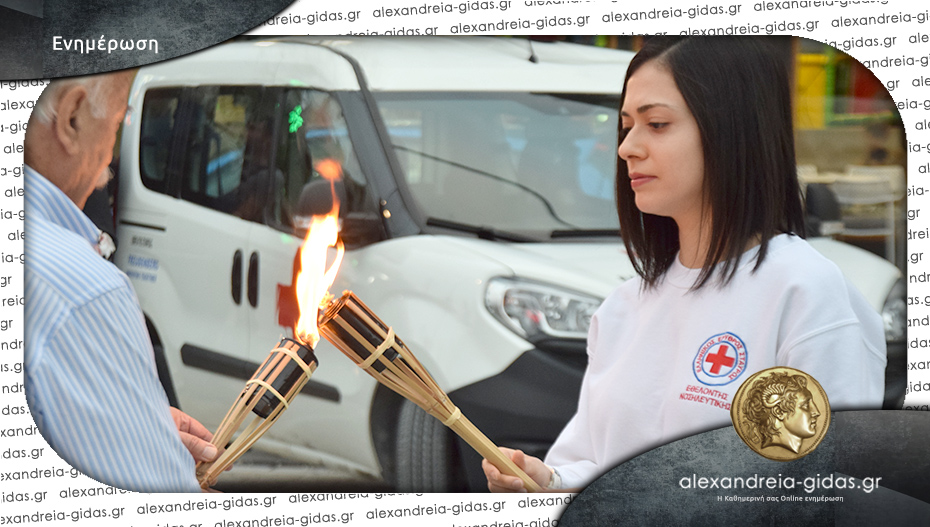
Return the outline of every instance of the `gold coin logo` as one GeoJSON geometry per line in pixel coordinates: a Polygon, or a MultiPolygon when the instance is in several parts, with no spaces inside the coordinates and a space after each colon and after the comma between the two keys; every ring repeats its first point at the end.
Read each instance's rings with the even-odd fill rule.
{"type": "Polygon", "coordinates": [[[765,458],[778,461],[791,461],[805,456],[815,450],[825,436],[831,421],[829,402],[825,391],[813,377],[797,369],[786,367],[774,367],[753,374],[738,389],[731,405],[731,418],[738,435],[750,448],[765,458]]]}

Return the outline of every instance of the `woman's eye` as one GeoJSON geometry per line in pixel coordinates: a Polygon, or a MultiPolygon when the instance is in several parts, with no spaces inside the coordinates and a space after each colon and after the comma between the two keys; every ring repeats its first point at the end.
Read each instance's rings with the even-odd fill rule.
{"type": "Polygon", "coordinates": [[[654,129],[661,129],[667,126],[670,123],[660,122],[653,122],[648,125],[654,129]]]}

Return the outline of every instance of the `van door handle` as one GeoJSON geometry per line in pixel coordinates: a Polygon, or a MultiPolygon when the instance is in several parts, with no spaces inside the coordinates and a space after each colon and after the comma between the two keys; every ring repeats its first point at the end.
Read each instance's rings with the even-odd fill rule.
{"type": "Polygon", "coordinates": [[[233,300],[237,305],[241,305],[242,283],[242,250],[236,250],[234,254],[231,276],[231,291],[233,300]]]}
{"type": "Polygon", "coordinates": [[[257,307],[258,297],[258,286],[259,264],[259,257],[257,252],[253,252],[250,257],[248,273],[248,285],[247,294],[249,302],[252,307],[257,307]]]}

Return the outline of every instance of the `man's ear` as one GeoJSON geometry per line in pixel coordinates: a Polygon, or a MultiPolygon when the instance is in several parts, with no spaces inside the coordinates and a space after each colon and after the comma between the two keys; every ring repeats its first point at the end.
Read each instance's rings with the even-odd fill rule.
{"type": "Polygon", "coordinates": [[[778,407],[777,406],[772,408],[772,414],[780,421],[784,421],[788,414],[778,407]]]}
{"type": "Polygon", "coordinates": [[[53,130],[57,139],[67,153],[71,155],[77,154],[80,148],[78,138],[81,126],[82,111],[86,112],[84,105],[88,104],[88,93],[86,87],[80,84],[75,84],[64,89],[63,93],[57,102],[56,117],[53,130]]]}

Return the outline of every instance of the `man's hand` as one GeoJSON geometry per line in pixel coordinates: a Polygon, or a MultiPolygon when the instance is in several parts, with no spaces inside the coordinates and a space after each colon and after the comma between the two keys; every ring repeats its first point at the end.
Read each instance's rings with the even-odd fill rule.
{"type": "MultiPolygon", "coordinates": [[[[500,450],[544,489],[549,484],[551,476],[551,469],[538,458],[527,455],[520,450],[499,447],[500,450]]],[[[482,467],[488,480],[488,487],[491,492],[526,492],[521,479],[515,476],[511,476],[501,473],[499,469],[485,459],[482,463],[482,467]]]]}
{"type": "Polygon", "coordinates": [[[182,442],[189,451],[196,462],[207,462],[214,461],[218,455],[218,450],[211,442],[213,435],[210,431],[195,419],[191,417],[177,408],[171,407],[170,410],[174,421],[176,425],[182,442]]]}

